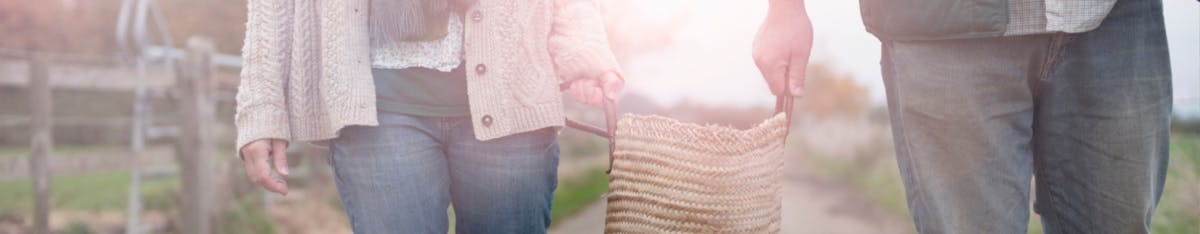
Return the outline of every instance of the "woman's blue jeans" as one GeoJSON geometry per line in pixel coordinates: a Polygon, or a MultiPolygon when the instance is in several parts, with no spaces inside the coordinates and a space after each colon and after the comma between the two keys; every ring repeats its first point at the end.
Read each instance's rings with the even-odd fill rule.
{"type": "Polygon", "coordinates": [[[457,233],[544,233],[550,222],[552,194],[557,185],[556,177],[559,153],[555,129],[547,128],[486,141],[476,140],[469,117],[422,117],[392,113],[379,113],[379,127],[355,126],[343,129],[339,137],[332,142],[330,159],[337,187],[355,233],[448,233],[447,208],[452,202],[457,233]]]}

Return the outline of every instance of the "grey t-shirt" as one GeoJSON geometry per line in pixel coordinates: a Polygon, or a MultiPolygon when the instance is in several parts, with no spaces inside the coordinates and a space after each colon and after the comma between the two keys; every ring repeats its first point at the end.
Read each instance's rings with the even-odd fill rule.
{"type": "Polygon", "coordinates": [[[431,117],[457,117],[470,115],[466,80],[463,66],[459,66],[449,72],[442,72],[437,70],[417,67],[401,69],[372,69],[372,73],[375,84],[377,99],[377,109],[381,112],[388,112],[431,117]]]}

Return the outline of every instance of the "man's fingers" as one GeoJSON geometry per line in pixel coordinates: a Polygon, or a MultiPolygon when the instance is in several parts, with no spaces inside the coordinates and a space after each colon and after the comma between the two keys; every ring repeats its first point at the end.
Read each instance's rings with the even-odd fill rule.
{"type": "Polygon", "coordinates": [[[282,140],[272,140],[271,146],[271,150],[274,166],[276,170],[281,176],[285,176],[289,175],[288,167],[287,158],[286,154],[287,142],[282,140]]]}
{"type": "Polygon", "coordinates": [[[760,31],[759,37],[755,41],[753,56],[755,63],[769,87],[772,93],[776,95],[783,93],[785,89],[782,85],[783,81],[786,77],[787,68],[789,61],[788,56],[782,56],[787,52],[780,51],[776,48],[769,48],[771,44],[775,42],[768,38],[764,38],[760,31]]]}
{"type": "Polygon", "coordinates": [[[786,63],[778,61],[773,62],[764,62],[758,67],[773,94],[778,95],[783,93],[785,89],[782,84],[786,76],[788,67],[786,63]]]}
{"type": "Polygon", "coordinates": [[[786,74],[788,81],[788,87],[786,88],[790,94],[795,97],[803,97],[804,92],[806,72],[808,63],[808,58],[807,54],[793,54],[793,56],[787,67],[786,74]]]}

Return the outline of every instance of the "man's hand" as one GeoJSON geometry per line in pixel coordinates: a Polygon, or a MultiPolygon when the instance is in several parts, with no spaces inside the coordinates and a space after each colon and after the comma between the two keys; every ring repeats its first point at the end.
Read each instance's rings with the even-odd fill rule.
{"type": "Polygon", "coordinates": [[[624,84],[624,80],[615,72],[608,72],[598,79],[585,79],[577,80],[571,83],[568,92],[579,102],[594,106],[601,107],[605,98],[615,101],[624,84]]]}
{"type": "Polygon", "coordinates": [[[287,141],[278,139],[259,139],[251,142],[245,145],[240,151],[244,168],[248,177],[251,181],[268,190],[286,196],[288,188],[286,182],[282,179],[276,178],[271,175],[271,165],[273,164],[277,173],[281,176],[288,176],[288,168],[286,156],[287,141]]]}
{"type": "Polygon", "coordinates": [[[812,46],[812,25],[808,17],[802,0],[771,0],[767,17],[760,28],[753,45],[753,58],[773,94],[779,95],[785,93],[799,97],[804,95],[804,80],[812,46]],[[785,78],[789,80],[789,87],[783,87],[785,78]]]}

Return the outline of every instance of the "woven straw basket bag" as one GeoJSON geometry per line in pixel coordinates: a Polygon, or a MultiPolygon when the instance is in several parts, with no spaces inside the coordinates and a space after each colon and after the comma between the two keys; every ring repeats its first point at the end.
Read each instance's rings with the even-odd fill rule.
{"type": "Polygon", "coordinates": [[[791,98],[780,97],[777,101],[777,114],[750,129],[741,130],[728,127],[687,123],[664,117],[626,114],[617,121],[613,119],[614,105],[606,102],[605,110],[608,115],[608,129],[604,130],[568,120],[567,126],[609,137],[611,155],[605,226],[605,233],[776,233],[780,231],[784,142],[788,132],[791,98]]]}
{"type": "Polygon", "coordinates": [[[783,164],[783,140],[787,133],[785,114],[780,114],[746,131],[717,126],[701,126],[656,116],[625,115],[619,122],[615,136],[616,149],[613,153],[607,202],[606,233],[774,233],[779,231],[781,202],[781,171],[783,164]]]}

